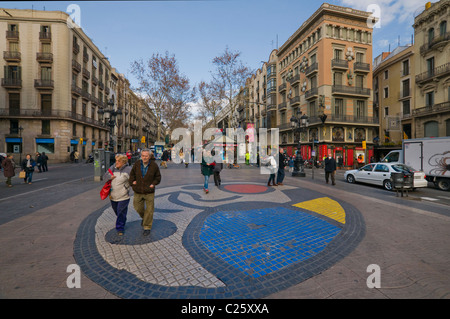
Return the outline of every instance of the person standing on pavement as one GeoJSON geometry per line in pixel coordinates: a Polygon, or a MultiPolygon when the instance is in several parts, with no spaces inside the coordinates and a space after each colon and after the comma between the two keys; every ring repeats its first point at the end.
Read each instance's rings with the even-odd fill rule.
{"type": "Polygon", "coordinates": [[[279,163],[277,175],[277,184],[279,185],[283,185],[283,181],[285,176],[286,156],[284,155],[283,148],[280,148],[279,151],[279,163]]]}
{"type": "Polygon", "coordinates": [[[21,166],[22,170],[26,173],[26,175],[24,179],[24,183],[32,184],[32,180],[34,169],[34,168],[36,165],[36,163],[32,158],[30,154],[27,154],[25,159],[22,161],[21,166]]]}
{"type": "Polygon", "coordinates": [[[42,158],[40,153],[38,152],[35,154],[36,158],[36,165],[38,168],[39,173],[42,173],[42,158]]]}
{"type": "Polygon", "coordinates": [[[215,163],[211,162],[212,158],[211,153],[208,151],[204,151],[202,158],[201,169],[201,173],[204,177],[204,190],[207,195],[209,192],[208,188],[209,180],[210,175],[214,175],[214,164],[215,163]]]}
{"type": "Polygon", "coordinates": [[[74,155],[74,159],[75,163],[78,163],[79,155],[79,154],[77,150],[75,150],[74,155]]]}
{"type": "Polygon", "coordinates": [[[328,185],[330,175],[331,177],[332,185],[335,185],[335,179],[336,163],[335,159],[329,154],[327,158],[325,160],[325,167],[324,165],[325,172],[325,176],[326,182],[328,185]]]}
{"type": "Polygon", "coordinates": [[[168,150],[164,150],[162,155],[161,158],[161,162],[160,166],[164,166],[167,170],[167,162],[169,159],[169,154],[168,150]]]}
{"type": "Polygon", "coordinates": [[[15,165],[15,164],[13,160],[13,156],[11,155],[7,155],[7,156],[2,162],[3,173],[6,178],[7,178],[6,183],[7,187],[12,187],[11,178],[15,176],[15,171],[14,173],[15,165]]]}
{"type": "Polygon", "coordinates": [[[41,156],[42,158],[42,170],[43,172],[47,172],[48,170],[48,164],[47,166],[48,157],[45,152],[42,152],[41,156]]]}
{"type": "Polygon", "coordinates": [[[279,185],[275,182],[275,175],[277,171],[277,165],[274,155],[275,157],[276,151],[274,150],[272,150],[272,152],[270,156],[267,159],[266,163],[271,173],[270,174],[270,175],[267,186],[277,186],[279,185]],[[272,180],[272,185],[270,183],[272,180]]]}
{"type": "Polygon", "coordinates": [[[141,153],[141,160],[135,162],[131,170],[130,175],[129,182],[133,189],[134,193],[133,205],[136,210],[142,219],[142,224],[144,232],[144,236],[148,236],[152,227],[153,220],[155,188],[161,181],[161,176],[159,168],[155,161],[155,157],[151,151],[145,148],[141,153]]]}
{"type": "Polygon", "coordinates": [[[216,161],[213,169],[214,179],[215,184],[218,188],[221,184],[221,179],[220,174],[223,168],[223,162],[217,163],[216,161]]]}
{"type": "Polygon", "coordinates": [[[129,182],[131,168],[128,164],[128,157],[125,155],[117,155],[115,164],[110,167],[110,169],[113,175],[109,174],[109,169],[105,174],[103,180],[111,180],[111,187],[110,196],[111,205],[117,217],[116,222],[116,230],[118,235],[121,236],[124,234],[127,217],[128,207],[130,199],[129,192],[130,187],[129,182]]]}

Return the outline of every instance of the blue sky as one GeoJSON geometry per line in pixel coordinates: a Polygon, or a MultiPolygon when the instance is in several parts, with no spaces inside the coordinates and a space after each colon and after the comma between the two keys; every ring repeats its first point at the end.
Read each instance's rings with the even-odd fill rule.
{"type": "MultiPolygon", "coordinates": [[[[0,8],[11,8],[43,10],[57,10],[71,13],[68,9],[69,4],[77,4],[80,8],[80,25],[101,51],[110,58],[111,65],[127,76],[133,85],[135,81],[130,71],[130,65],[133,60],[150,57],[153,53],[166,51],[175,55],[182,73],[189,77],[193,86],[202,80],[209,81],[213,67],[211,62],[214,57],[219,55],[227,48],[240,51],[243,62],[253,69],[261,67],[263,61],[267,61],[271,51],[284,43],[300,26],[309,17],[320,7],[322,1],[284,0],[204,0],[199,1],[34,1],[0,2],[0,8]]],[[[327,3],[345,6],[366,11],[369,5],[376,4],[380,9],[380,28],[374,28],[373,49],[374,58],[390,47],[394,49],[398,44],[398,36],[402,45],[410,43],[413,32],[414,13],[424,8],[425,0],[332,0],[327,3]]]]}

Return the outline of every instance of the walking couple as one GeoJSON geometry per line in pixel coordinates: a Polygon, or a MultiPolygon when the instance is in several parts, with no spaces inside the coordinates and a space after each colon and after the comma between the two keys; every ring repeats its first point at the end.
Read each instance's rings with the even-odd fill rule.
{"type": "Polygon", "coordinates": [[[128,157],[125,155],[117,155],[115,164],[110,167],[112,174],[108,172],[104,175],[104,180],[112,180],[110,196],[111,205],[117,217],[116,222],[116,229],[120,237],[124,234],[130,196],[129,191],[130,185],[134,192],[133,206],[142,219],[143,235],[148,236],[152,227],[153,222],[155,187],[161,182],[161,176],[159,168],[155,161],[155,157],[151,151],[146,149],[141,152],[141,160],[135,162],[131,168],[128,164],[128,157]]]}

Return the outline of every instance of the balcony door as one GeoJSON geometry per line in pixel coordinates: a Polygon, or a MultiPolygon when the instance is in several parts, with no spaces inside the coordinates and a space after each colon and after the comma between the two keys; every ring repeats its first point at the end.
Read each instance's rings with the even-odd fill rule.
{"type": "Polygon", "coordinates": [[[50,94],[42,94],[40,95],[41,101],[41,109],[42,115],[47,116],[51,115],[52,109],[52,95],[50,94]]]}

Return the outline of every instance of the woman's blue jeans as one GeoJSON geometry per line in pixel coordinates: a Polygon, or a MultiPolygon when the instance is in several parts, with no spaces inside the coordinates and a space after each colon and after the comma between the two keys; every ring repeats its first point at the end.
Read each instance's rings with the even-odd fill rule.
{"type": "Polygon", "coordinates": [[[208,189],[209,178],[210,176],[208,175],[203,176],[205,177],[204,185],[204,189],[208,189]]]}

